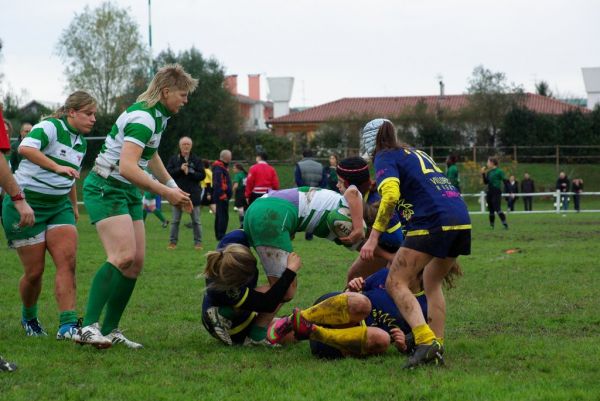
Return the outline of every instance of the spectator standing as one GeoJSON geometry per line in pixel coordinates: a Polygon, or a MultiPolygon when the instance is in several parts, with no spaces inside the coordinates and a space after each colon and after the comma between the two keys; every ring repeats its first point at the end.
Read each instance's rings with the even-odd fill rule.
{"type": "Polygon", "coordinates": [[[579,213],[580,211],[580,195],[583,191],[583,180],[578,178],[572,180],[571,187],[571,192],[575,193],[574,194],[573,197],[575,210],[579,213]]]}
{"type": "MultiPolygon", "coordinates": [[[[534,180],[530,178],[529,173],[525,173],[522,181],[521,182],[521,191],[523,194],[528,193],[535,193],[535,187],[534,180]]],[[[525,211],[532,211],[532,202],[533,196],[523,196],[524,207],[525,211]]]]}
{"type": "MultiPolygon", "coordinates": [[[[204,166],[199,158],[191,153],[193,143],[190,137],[184,136],[179,141],[179,153],[171,157],[167,165],[167,170],[179,188],[189,194],[193,206],[189,216],[191,216],[195,249],[199,250],[202,249],[202,231],[200,217],[200,206],[201,200],[200,181],[205,178],[204,166]]],[[[172,217],[170,235],[170,239],[168,249],[175,249],[178,241],[179,227],[183,211],[181,206],[175,204],[172,208],[172,217]]]]}
{"type": "Polygon", "coordinates": [[[229,201],[232,196],[232,189],[231,180],[228,169],[229,164],[232,158],[231,150],[221,150],[219,159],[212,164],[213,180],[212,185],[213,189],[212,200],[215,205],[215,222],[214,226],[216,239],[220,242],[227,230],[229,216],[228,213],[228,205],[229,201]]]}
{"type": "Polygon", "coordinates": [[[312,151],[307,149],[303,151],[303,158],[296,164],[295,173],[295,180],[297,187],[305,186],[326,188],[327,184],[327,180],[326,171],[322,164],[314,160],[312,151]]]}
{"type": "Polygon", "coordinates": [[[245,195],[245,188],[247,180],[247,173],[241,163],[235,163],[233,167],[234,178],[233,179],[233,185],[232,189],[235,197],[235,201],[234,205],[236,208],[238,213],[240,224],[240,228],[243,228],[244,212],[248,207],[245,195]]]}
{"type": "Polygon", "coordinates": [[[481,169],[483,181],[488,187],[486,195],[486,199],[488,206],[490,227],[494,230],[495,218],[495,213],[498,214],[505,229],[508,229],[508,226],[505,215],[501,209],[501,197],[503,184],[506,180],[505,174],[498,166],[498,159],[494,157],[489,157],[487,163],[487,170],[485,166],[481,169]]]}
{"type": "Polygon", "coordinates": [[[452,185],[461,193],[460,184],[459,174],[458,167],[456,166],[457,160],[456,155],[450,154],[446,160],[447,168],[446,175],[452,185]]]}
{"type": "Polygon", "coordinates": [[[329,166],[326,172],[327,178],[327,188],[336,192],[339,192],[338,183],[337,167],[338,165],[338,158],[336,154],[331,154],[329,157],[329,166]]]}
{"type": "Polygon", "coordinates": [[[276,171],[272,166],[267,163],[267,154],[264,152],[258,152],[256,159],[256,164],[250,167],[247,178],[245,190],[245,196],[248,201],[248,205],[252,204],[252,202],[266,193],[271,190],[277,190],[280,188],[279,179],[276,171]]]}
{"type": "Polygon", "coordinates": [[[23,157],[18,153],[18,148],[22,141],[29,133],[32,129],[32,125],[26,122],[22,124],[20,130],[18,140],[13,142],[11,146],[10,164],[12,173],[16,171],[23,157]]]}
{"type": "MultiPolygon", "coordinates": [[[[561,171],[557,180],[556,185],[556,190],[562,193],[568,193],[570,186],[570,181],[565,173],[561,171]]],[[[561,206],[562,210],[568,210],[569,202],[569,195],[561,195],[561,206]]]]}
{"type": "Polygon", "coordinates": [[[511,174],[508,181],[505,182],[505,193],[509,194],[506,198],[507,202],[507,207],[510,212],[514,211],[514,205],[517,199],[517,195],[515,195],[519,192],[518,185],[518,181],[516,181],[515,176],[511,174]]]}

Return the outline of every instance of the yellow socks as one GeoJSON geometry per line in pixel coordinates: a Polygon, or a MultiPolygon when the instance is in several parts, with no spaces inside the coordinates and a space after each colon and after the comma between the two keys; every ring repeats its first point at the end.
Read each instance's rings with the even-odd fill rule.
{"type": "Polygon", "coordinates": [[[367,340],[367,327],[363,325],[341,329],[333,329],[316,326],[317,328],[310,336],[311,340],[318,341],[331,346],[344,352],[355,354],[364,354],[367,340]]]}
{"type": "Polygon", "coordinates": [[[416,345],[430,344],[436,339],[435,335],[427,323],[412,329],[414,336],[416,345]]]}
{"type": "Polygon", "coordinates": [[[321,324],[334,325],[341,325],[350,323],[350,318],[348,310],[348,295],[343,293],[326,299],[318,304],[306,309],[301,312],[302,317],[303,317],[309,321],[319,325],[321,324]]]}

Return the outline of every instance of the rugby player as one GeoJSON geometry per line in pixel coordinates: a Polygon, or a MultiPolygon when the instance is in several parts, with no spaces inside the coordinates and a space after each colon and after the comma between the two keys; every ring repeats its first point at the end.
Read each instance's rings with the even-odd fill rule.
{"type": "Polygon", "coordinates": [[[18,147],[18,153],[24,157],[15,173],[15,178],[23,191],[12,197],[5,197],[3,203],[3,223],[6,236],[11,246],[16,249],[24,269],[19,285],[22,307],[21,323],[27,336],[47,336],[46,332],[38,319],[38,301],[41,290],[47,250],[56,265],[55,295],[59,311],[59,327],[56,335],[57,339],[79,340],[79,331],[76,307],[76,287],[75,274],[78,237],[75,224],[79,217],[75,181],[79,177],[81,166],[87,147],[84,135],[91,131],[96,120],[96,100],[86,92],[76,91],[68,96],[64,105],[49,117],[34,126],[18,147]],[[29,228],[18,225],[21,217],[15,204],[26,197],[35,214],[35,224],[29,228]]]}
{"type": "Polygon", "coordinates": [[[89,214],[91,223],[95,225],[108,258],[97,271],[91,285],[87,308],[81,332],[81,342],[91,344],[99,348],[106,348],[119,342],[130,348],[141,348],[142,344],[127,339],[118,328],[121,317],[128,303],[144,264],[145,250],[145,236],[142,207],[142,191],[149,191],[159,195],[173,205],[191,210],[192,205],[188,194],[179,189],[163,164],[157,150],[169,119],[188,102],[188,94],[194,91],[198,83],[178,64],[164,66],[157,72],[146,91],[139,96],[136,102],[120,115],[109,133],[90,173],[84,182],[84,202],[89,214]],[[100,315],[106,306],[106,312],[101,328],[99,324],[100,315]],[[157,180],[153,180],[145,170],[148,166],[157,180]]]}
{"type": "Polygon", "coordinates": [[[363,130],[361,141],[364,153],[374,159],[377,188],[382,198],[375,222],[368,239],[360,251],[362,259],[371,260],[381,234],[385,231],[394,210],[398,210],[405,224],[405,239],[393,260],[385,287],[411,328],[415,338],[416,348],[405,367],[410,368],[429,362],[438,363],[443,362],[443,345],[446,309],[442,286],[443,279],[449,272],[459,255],[469,255],[471,246],[471,224],[466,205],[460,194],[429,155],[422,151],[399,142],[393,125],[389,120],[377,119],[368,123],[363,130]],[[423,273],[424,288],[428,303],[429,315],[427,321],[409,287],[423,273]]]}

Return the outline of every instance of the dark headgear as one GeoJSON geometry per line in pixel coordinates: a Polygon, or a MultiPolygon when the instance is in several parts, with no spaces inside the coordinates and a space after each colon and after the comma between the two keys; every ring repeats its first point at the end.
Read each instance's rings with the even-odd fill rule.
{"type": "Polygon", "coordinates": [[[364,183],[370,181],[370,174],[368,165],[366,161],[360,157],[350,157],[340,161],[336,169],[338,176],[345,180],[351,185],[359,186],[364,183]]]}

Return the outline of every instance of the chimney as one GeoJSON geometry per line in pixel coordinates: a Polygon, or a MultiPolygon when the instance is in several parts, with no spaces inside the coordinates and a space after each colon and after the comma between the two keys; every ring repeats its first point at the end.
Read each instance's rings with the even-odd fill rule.
{"type": "Polygon", "coordinates": [[[248,76],[249,96],[251,99],[256,100],[260,100],[260,74],[252,74],[248,76]]]}
{"type": "Polygon", "coordinates": [[[582,68],[582,70],[585,88],[588,96],[587,103],[587,109],[593,109],[596,105],[600,104],[600,67],[594,67],[592,68],[582,68]]]}
{"type": "Polygon", "coordinates": [[[234,96],[238,94],[237,85],[237,75],[229,75],[225,77],[224,87],[234,96]]]}
{"type": "Polygon", "coordinates": [[[440,91],[440,97],[442,97],[442,99],[445,95],[445,86],[442,80],[439,81],[440,91]]]}

